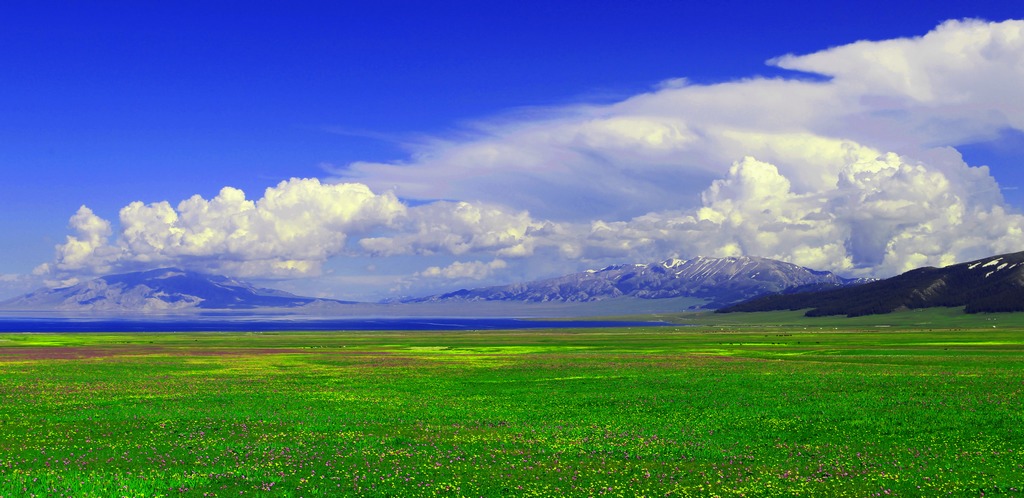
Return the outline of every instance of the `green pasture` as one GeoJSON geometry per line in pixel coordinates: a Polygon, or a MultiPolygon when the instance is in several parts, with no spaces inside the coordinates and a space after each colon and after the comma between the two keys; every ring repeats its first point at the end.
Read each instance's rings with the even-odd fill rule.
{"type": "Polygon", "coordinates": [[[964,316],[941,310],[856,319],[805,319],[797,313],[730,315],[673,315],[672,321],[695,326],[483,332],[333,332],[126,334],[0,334],[0,497],[49,496],[983,496],[1024,494],[1024,327],[1016,315],[964,316]]]}

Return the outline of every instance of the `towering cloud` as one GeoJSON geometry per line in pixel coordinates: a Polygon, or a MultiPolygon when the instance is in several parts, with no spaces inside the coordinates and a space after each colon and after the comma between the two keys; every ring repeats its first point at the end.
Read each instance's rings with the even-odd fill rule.
{"type": "Polygon", "coordinates": [[[96,271],[102,271],[107,268],[105,263],[114,256],[107,244],[107,239],[112,233],[111,226],[109,222],[97,216],[86,206],[81,206],[77,212],[70,219],[69,226],[76,231],[76,235],[67,236],[65,243],[58,246],[57,261],[57,267],[62,270],[79,270],[88,269],[96,271]]]}

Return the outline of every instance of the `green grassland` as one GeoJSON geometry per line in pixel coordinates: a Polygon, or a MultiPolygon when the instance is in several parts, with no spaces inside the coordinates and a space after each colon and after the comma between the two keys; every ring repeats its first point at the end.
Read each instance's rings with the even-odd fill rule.
{"type": "Polygon", "coordinates": [[[0,334],[0,496],[579,496],[963,496],[1020,495],[1024,486],[1024,320],[1015,314],[962,316],[954,310],[931,310],[874,317],[805,319],[797,313],[662,316],[694,326],[483,332],[330,332],[126,334],[0,334]]]}

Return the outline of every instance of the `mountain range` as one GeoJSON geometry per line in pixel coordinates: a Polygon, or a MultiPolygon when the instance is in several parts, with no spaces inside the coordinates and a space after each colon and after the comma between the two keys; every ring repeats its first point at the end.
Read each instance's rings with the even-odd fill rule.
{"type": "Polygon", "coordinates": [[[764,294],[800,290],[834,288],[865,282],[864,280],[843,278],[826,271],[816,271],[796,265],[766,258],[752,257],[734,257],[718,258],[698,257],[689,260],[671,259],[660,263],[619,265],[536,281],[473,289],[465,289],[438,295],[404,300],[404,302],[481,301],[568,302],[590,302],[626,296],[648,299],[683,297],[701,298],[707,301],[703,308],[716,308],[764,294]]]}
{"type": "MultiPolygon", "coordinates": [[[[829,272],[817,271],[780,261],[754,257],[673,259],[657,263],[618,265],[536,281],[455,291],[431,296],[398,300],[384,305],[393,314],[404,304],[445,305],[450,309],[466,309],[465,304],[479,303],[590,303],[631,298],[640,299],[684,298],[680,305],[723,312],[808,309],[807,316],[838,315],[855,316],[937,306],[964,307],[966,312],[1024,311],[1024,251],[990,257],[942,268],[924,267],[885,280],[871,281],[843,278],[829,272]]],[[[161,312],[174,311],[287,309],[329,314],[345,309],[354,310],[353,302],[300,296],[278,290],[256,287],[240,280],[173,268],[105,276],[63,288],[40,290],[0,303],[0,309],[72,312],[161,312]]],[[[373,310],[374,303],[360,303],[373,310]]]]}
{"type": "Polygon", "coordinates": [[[0,308],[24,310],[136,312],[177,311],[193,309],[206,310],[218,309],[235,310],[248,310],[260,308],[295,308],[323,302],[344,303],[339,301],[298,296],[284,291],[255,287],[247,283],[227,277],[200,273],[173,268],[164,268],[153,270],[105,276],[67,287],[54,289],[43,289],[0,303],[0,308]]]}
{"type": "Polygon", "coordinates": [[[926,267],[916,269],[891,278],[857,286],[824,291],[765,296],[721,309],[718,312],[789,310],[808,309],[806,316],[846,315],[853,316],[886,313],[907,309],[935,307],[964,307],[966,313],[1024,311],[1024,251],[994,256],[942,268],[926,267]]]}
{"type": "MultiPolygon", "coordinates": [[[[400,300],[398,304],[431,303],[513,302],[524,303],[583,303],[626,297],[649,299],[691,297],[703,308],[715,308],[767,293],[846,286],[860,281],[843,278],[829,272],[817,271],[770,259],[751,257],[714,258],[699,257],[687,260],[674,259],[658,263],[617,265],[544,280],[475,289],[465,289],[441,295],[400,300]]],[[[46,311],[158,312],[196,310],[251,310],[265,308],[320,310],[326,313],[340,311],[339,305],[355,304],[350,302],[299,296],[279,290],[260,288],[235,279],[172,268],[105,276],[63,288],[43,289],[0,303],[0,309],[46,311]]]]}

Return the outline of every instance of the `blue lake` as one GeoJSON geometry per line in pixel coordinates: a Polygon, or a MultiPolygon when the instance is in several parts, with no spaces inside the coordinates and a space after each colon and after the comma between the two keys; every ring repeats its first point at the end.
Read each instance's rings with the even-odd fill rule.
{"type": "Polygon", "coordinates": [[[353,331],[414,330],[429,331],[582,328],[649,326],[669,325],[663,322],[523,319],[509,318],[349,318],[331,319],[305,318],[291,319],[278,317],[258,318],[226,318],[222,317],[161,319],[70,318],[0,317],[0,332],[193,332],[216,331],[353,331]]]}

